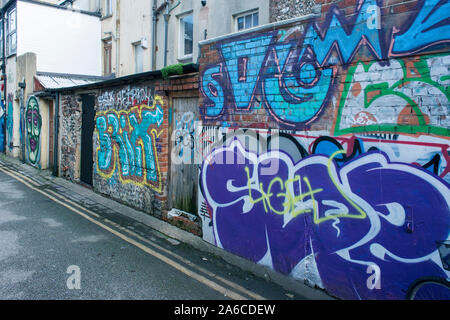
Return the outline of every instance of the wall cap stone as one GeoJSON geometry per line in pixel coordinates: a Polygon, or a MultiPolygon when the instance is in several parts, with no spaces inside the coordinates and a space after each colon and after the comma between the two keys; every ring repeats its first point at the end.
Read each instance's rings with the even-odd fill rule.
{"type": "Polygon", "coordinates": [[[275,22],[259,26],[241,31],[223,35],[210,39],[199,41],[198,45],[201,46],[213,43],[233,37],[239,36],[265,30],[295,23],[304,21],[313,18],[322,16],[319,14],[312,13],[305,15],[285,20],[275,22]]]}

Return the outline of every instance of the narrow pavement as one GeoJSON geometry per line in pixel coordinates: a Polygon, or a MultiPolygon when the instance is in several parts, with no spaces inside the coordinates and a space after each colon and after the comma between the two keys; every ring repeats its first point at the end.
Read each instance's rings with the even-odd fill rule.
{"type": "Polygon", "coordinates": [[[276,284],[230,264],[215,255],[197,250],[189,245],[171,238],[141,223],[108,210],[100,204],[92,202],[89,209],[67,198],[53,185],[40,183],[15,170],[4,162],[0,162],[0,299],[140,299],[165,300],[272,299],[276,300],[305,299],[305,297],[287,290],[276,284]]]}

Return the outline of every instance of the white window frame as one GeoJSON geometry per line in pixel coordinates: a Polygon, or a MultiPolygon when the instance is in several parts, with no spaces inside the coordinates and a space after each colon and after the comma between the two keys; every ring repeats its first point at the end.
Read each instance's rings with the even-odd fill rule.
{"type": "Polygon", "coordinates": [[[17,53],[17,12],[16,7],[14,7],[7,11],[6,26],[6,56],[9,56],[17,53]],[[13,29],[11,29],[11,23],[10,18],[14,13],[15,17],[13,29]],[[15,46],[12,50],[11,48],[11,41],[12,37],[15,37],[15,46]]]}
{"type": "Polygon", "coordinates": [[[112,73],[112,38],[107,39],[103,40],[103,74],[106,75],[111,75],[112,73]]]}
{"type": "Polygon", "coordinates": [[[134,73],[142,73],[144,70],[144,48],[142,47],[142,43],[143,42],[140,41],[132,43],[133,47],[134,61],[134,73]],[[137,55],[138,51],[140,54],[140,56],[137,55]],[[139,67],[140,65],[140,69],[139,67]]]}
{"type": "Polygon", "coordinates": [[[252,10],[246,11],[235,15],[234,18],[235,22],[234,23],[235,27],[235,31],[237,32],[247,30],[256,27],[260,24],[259,9],[254,9],[252,10]],[[245,25],[245,17],[247,17],[248,16],[252,16],[252,23],[251,27],[246,28],[245,25]],[[244,25],[242,29],[239,29],[239,24],[238,22],[239,18],[244,18],[244,25]],[[254,25],[254,19],[253,15],[256,14],[258,15],[258,24],[254,25]]]}
{"type": "Polygon", "coordinates": [[[185,34],[183,19],[189,16],[193,17],[192,18],[192,24],[194,24],[193,13],[193,11],[182,14],[178,17],[179,31],[179,41],[178,39],[179,44],[178,49],[179,47],[178,54],[178,60],[183,60],[192,59],[193,55],[194,45],[194,30],[192,30],[192,53],[188,54],[185,54],[185,49],[184,36],[185,34]]]}

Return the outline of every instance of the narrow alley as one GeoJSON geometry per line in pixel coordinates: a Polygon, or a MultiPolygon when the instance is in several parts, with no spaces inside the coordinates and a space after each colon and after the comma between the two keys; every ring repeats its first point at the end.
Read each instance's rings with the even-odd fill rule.
{"type": "Polygon", "coordinates": [[[0,162],[0,264],[0,299],[132,299],[173,300],[258,299],[304,299],[304,297],[288,291],[273,283],[243,271],[208,253],[199,251],[174,239],[168,237],[138,222],[107,209],[103,206],[90,200],[91,206],[87,208],[67,198],[54,186],[37,182],[0,162]],[[79,269],[80,281],[72,286],[70,280],[74,267],[79,269]]]}

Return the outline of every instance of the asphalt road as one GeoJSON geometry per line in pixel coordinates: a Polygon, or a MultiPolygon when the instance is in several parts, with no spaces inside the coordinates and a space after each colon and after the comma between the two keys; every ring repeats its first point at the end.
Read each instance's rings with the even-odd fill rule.
{"type": "Polygon", "coordinates": [[[304,299],[265,279],[260,278],[227,263],[222,259],[197,250],[187,245],[166,237],[158,232],[143,225],[128,223],[125,228],[99,215],[93,215],[56,196],[45,186],[35,185],[18,180],[12,175],[0,170],[0,299],[106,299],[196,300],[249,299],[304,299]],[[80,271],[79,275],[73,268],[80,271]]]}

